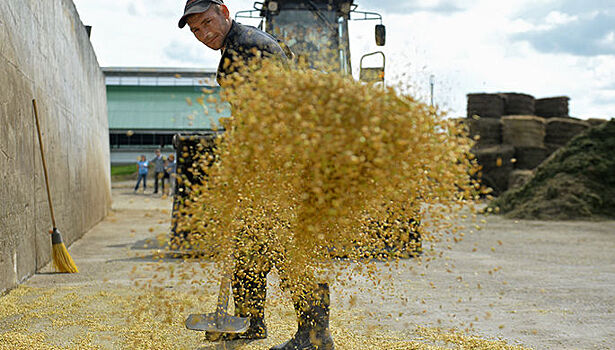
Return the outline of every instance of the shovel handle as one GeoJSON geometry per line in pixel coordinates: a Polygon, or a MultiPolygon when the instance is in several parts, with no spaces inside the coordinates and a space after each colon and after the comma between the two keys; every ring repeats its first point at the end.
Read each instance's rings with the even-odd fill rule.
{"type": "Polygon", "coordinates": [[[231,282],[231,271],[226,271],[223,275],[221,279],[220,288],[218,296],[216,311],[216,322],[221,325],[223,321],[226,318],[230,296],[231,282]]]}

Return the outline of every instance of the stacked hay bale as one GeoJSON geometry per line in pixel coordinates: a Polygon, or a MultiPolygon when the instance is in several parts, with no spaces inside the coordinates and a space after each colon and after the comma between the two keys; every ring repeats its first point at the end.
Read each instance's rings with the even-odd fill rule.
{"type": "Polygon", "coordinates": [[[493,209],[499,208],[500,212],[512,218],[524,219],[557,220],[615,218],[615,157],[611,156],[615,148],[615,118],[610,121],[589,129],[572,140],[558,152],[554,154],[537,169],[535,175],[522,187],[507,192],[489,205],[493,209]]]}
{"type": "Polygon", "coordinates": [[[563,96],[558,97],[554,97],[538,99],[535,102],[535,114],[544,118],[561,117],[569,117],[569,97],[563,96]]]}
{"type": "Polygon", "coordinates": [[[499,94],[504,99],[504,115],[535,115],[535,98],[530,95],[519,93],[503,93],[499,94]]]}
{"type": "Polygon", "coordinates": [[[502,118],[502,127],[503,143],[514,147],[515,151],[515,167],[518,169],[527,170],[536,168],[547,156],[547,149],[544,144],[546,132],[546,123],[544,118],[528,115],[522,115],[518,116],[507,116],[502,118]]]}
{"type": "Polygon", "coordinates": [[[537,99],[527,94],[510,92],[493,94],[485,93],[468,94],[467,118],[465,122],[469,128],[471,137],[477,141],[473,151],[483,168],[482,178],[484,183],[494,189],[494,194],[498,195],[510,188],[515,188],[527,182],[533,172],[547,157],[566,144],[573,138],[593,126],[600,125],[607,121],[600,119],[592,119],[585,121],[569,117],[569,97],[563,96],[537,99]]]}
{"type": "Polygon", "coordinates": [[[467,108],[467,114],[468,118],[475,116],[479,116],[483,118],[492,118],[499,119],[504,113],[504,99],[498,94],[476,93],[466,95],[468,99],[467,108]]]}
{"type": "Polygon", "coordinates": [[[507,169],[512,166],[509,161],[514,155],[514,150],[509,147],[501,147],[501,126],[500,119],[504,113],[505,109],[504,98],[498,94],[476,93],[474,94],[468,94],[467,115],[465,122],[468,126],[470,136],[477,141],[472,151],[476,156],[483,169],[479,175],[485,184],[494,190],[495,196],[507,189],[508,173],[513,169],[507,169]]]}
{"type": "Polygon", "coordinates": [[[546,153],[543,142],[545,130],[544,123],[536,122],[535,117],[527,118],[517,116],[533,116],[535,108],[535,100],[533,96],[525,94],[509,92],[492,94],[484,93],[468,94],[467,121],[471,137],[478,141],[473,150],[483,169],[481,176],[484,183],[493,189],[493,193],[497,195],[507,190],[509,186],[511,174],[516,168],[529,169],[531,165],[543,160],[546,153]],[[515,158],[522,160],[515,163],[515,158]],[[502,117],[511,115],[516,117],[502,117]]]}
{"type": "Polygon", "coordinates": [[[565,118],[548,118],[546,126],[546,136],[545,141],[549,155],[556,151],[558,149],[566,145],[572,138],[588,129],[590,125],[588,122],[569,117],[565,118]]]}
{"type": "Polygon", "coordinates": [[[482,167],[482,171],[480,175],[483,184],[493,189],[493,194],[498,195],[504,192],[508,187],[509,177],[514,168],[511,159],[513,159],[515,150],[511,145],[497,145],[495,146],[480,148],[474,148],[473,151],[479,163],[482,167]]]}
{"type": "Polygon", "coordinates": [[[499,118],[486,118],[472,117],[474,118],[469,118],[464,121],[468,127],[470,135],[470,137],[476,140],[476,145],[480,148],[489,147],[502,144],[501,122],[499,118]]]}

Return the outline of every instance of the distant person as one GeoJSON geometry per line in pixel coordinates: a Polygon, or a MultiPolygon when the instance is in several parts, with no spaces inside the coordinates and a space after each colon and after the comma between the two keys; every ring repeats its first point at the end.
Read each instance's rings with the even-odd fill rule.
{"type": "Polygon", "coordinates": [[[141,155],[139,161],[137,162],[138,178],[134,191],[135,192],[137,191],[141,182],[142,180],[143,182],[143,189],[145,192],[146,188],[146,184],[148,172],[148,167],[149,163],[146,159],[146,155],[141,155]]]}
{"type": "Polygon", "coordinates": [[[175,159],[174,154],[170,154],[168,158],[165,163],[165,178],[167,178],[169,182],[169,193],[167,194],[171,195],[175,192],[176,163],[175,159]]]}
{"type": "Polygon", "coordinates": [[[155,152],[155,157],[150,161],[153,165],[154,169],[154,194],[158,193],[158,183],[161,179],[162,190],[164,193],[164,159],[161,154],[161,150],[157,149],[155,152]]]}

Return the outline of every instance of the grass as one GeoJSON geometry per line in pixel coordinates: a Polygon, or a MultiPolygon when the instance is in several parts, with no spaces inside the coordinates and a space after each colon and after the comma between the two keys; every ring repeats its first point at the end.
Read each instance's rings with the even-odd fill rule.
{"type": "Polygon", "coordinates": [[[134,177],[137,171],[136,166],[133,164],[129,165],[112,165],[111,168],[111,176],[113,180],[123,180],[134,177]]]}

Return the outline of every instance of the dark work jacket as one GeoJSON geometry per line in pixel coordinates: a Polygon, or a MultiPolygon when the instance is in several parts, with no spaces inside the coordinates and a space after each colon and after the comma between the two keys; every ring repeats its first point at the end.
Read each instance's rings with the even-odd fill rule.
{"type": "Polygon", "coordinates": [[[258,50],[263,58],[276,58],[284,62],[290,59],[275,38],[269,34],[254,27],[240,24],[233,20],[231,28],[224,42],[224,48],[217,72],[217,81],[222,86],[224,77],[234,73],[238,63],[246,64],[256,57],[255,51],[258,50]]]}

